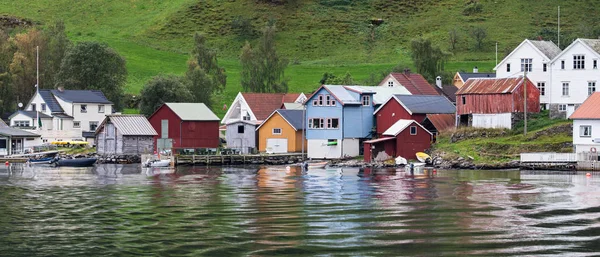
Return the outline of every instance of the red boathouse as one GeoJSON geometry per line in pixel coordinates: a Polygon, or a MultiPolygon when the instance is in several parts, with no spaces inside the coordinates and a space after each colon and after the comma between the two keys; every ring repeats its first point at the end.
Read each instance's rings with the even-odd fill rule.
{"type": "Polygon", "coordinates": [[[220,120],[204,103],[165,103],[154,112],[149,118],[149,122],[159,135],[154,137],[155,149],[158,149],[157,140],[164,139],[171,142],[173,148],[217,148],[219,144],[219,124],[220,120]]]}
{"type": "Polygon", "coordinates": [[[425,151],[426,149],[430,148],[432,139],[432,134],[415,120],[400,119],[382,134],[382,138],[366,141],[364,143],[364,160],[367,162],[374,160],[382,161],[391,157],[392,158],[399,156],[409,159],[416,159],[416,153],[425,151]],[[377,158],[381,152],[385,152],[381,159],[377,158]]]}

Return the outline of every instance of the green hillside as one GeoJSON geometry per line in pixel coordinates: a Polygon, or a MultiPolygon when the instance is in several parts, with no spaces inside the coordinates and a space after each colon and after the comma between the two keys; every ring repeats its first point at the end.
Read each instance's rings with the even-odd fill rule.
{"type": "MultiPolygon", "coordinates": [[[[453,28],[459,32],[458,44],[446,69],[450,71],[468,70],[477,65],[481,71],[492,71],[495,58],[495,41],[499,44],[499,58],[527,37],[536,38],[544,27],[550,36],[556,27],[556,11],[561,0],[530,1],[508,0],[483,1],[447,0],[407,0],[401,1],[379,0],[231,0],[227,1],[155,0],[36,0],[26,1],[0,0],[0,15],[29,19],[41,27],[58,19],[65,21],[69,37],[75,41],[93,40],[107,43],[126,58],[129,75],[127,91],[136,94],[148,79],[160,73],[182,74],[186,68],[187,53],[195,31],[205,32],[210,45],[219,50],[219,62],[226,68],[228,76],[227,89],[217,102],[221,105],[230,103],[240,89],[238,53],[245,40],[253,41],[268,20],[276,21],[278,31],[278,49],[280,54],[290,59],[291,63],[286,73],[290,80],[290,92],[312,91],[325,71],[342,75],[349,71],[357,82],[366,79],[373,73],[379,73],[401,63],[410,65],[408,46],[411,39],[420,36],[429,38],[444,49],[449,49],[448,32],[453,28]],[[468,32],[474,27],[486,28],[488,35],[481,50],[474,50],[474,42],[468,32]],[[249,21],[251,36],[240,36],[232,25],[234,20],[249,21]],[[384,23],[372,31],[369,23],[372,18],[382,18],[384,23]]],[[[561,28],[564,47],[573,37],[595,36],[600,2],[587,0],[570,2],[561,8],[561,28]]],[[[219,106],[215,111],[220,115],[224,113],[219,106]]]]}

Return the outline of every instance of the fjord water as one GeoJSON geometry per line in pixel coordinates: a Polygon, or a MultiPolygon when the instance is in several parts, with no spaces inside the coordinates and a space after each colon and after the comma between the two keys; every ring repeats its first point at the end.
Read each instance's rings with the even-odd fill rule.
{"type": "Polygon", "coordinates": [[[175,170],[143,170],[137,165],[99,165],[93,168],[60,168],[62,169],[18,166],[0,169],[0,256],[164,255],[169,256],[269,256],[280,255],[303,256],[507,256],[540,255],[591,256],[600,253],[600,174],[545,172],[501,171],[443,171],[410,174],[400,170],[380,170],[344,168],[302,171],[296,168],[286,171],[285,167],[256,168],[206,167],[182,167],[175,170]]]}

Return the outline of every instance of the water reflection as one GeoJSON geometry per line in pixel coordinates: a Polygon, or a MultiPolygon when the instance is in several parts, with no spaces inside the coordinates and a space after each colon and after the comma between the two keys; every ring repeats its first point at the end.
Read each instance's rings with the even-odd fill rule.
{"type": "Polygon", "coordinates": [[[107,255],[190,255],[222,256],[239,255],[264,256],[288,254],[297,255],[407,256],[456,255],[559,255],[578,256],[595,255],[598,249],[600,210],[600,174],[563,173],[504,171],[417,171],[412,174],[402,169],[374,169],[340,168],[303,171],[294,167],[249,167],[181,167],[177,169],[142,169],[137,165],[101,165],[91,168],[61,168],[16,166],[0,168],[0,250],[3,255],[81,255],[100,252],[107,255]]]}

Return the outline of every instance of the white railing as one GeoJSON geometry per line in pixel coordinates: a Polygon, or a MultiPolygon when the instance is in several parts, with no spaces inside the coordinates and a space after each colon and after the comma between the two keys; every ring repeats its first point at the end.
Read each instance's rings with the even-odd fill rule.
{"type": "Polygon", "coordinates": [[[520,162],[544,162],[548,163],[553,162],[577,162],[578,158],[577,154],[573,153],[520,153],[520,162]]]}

